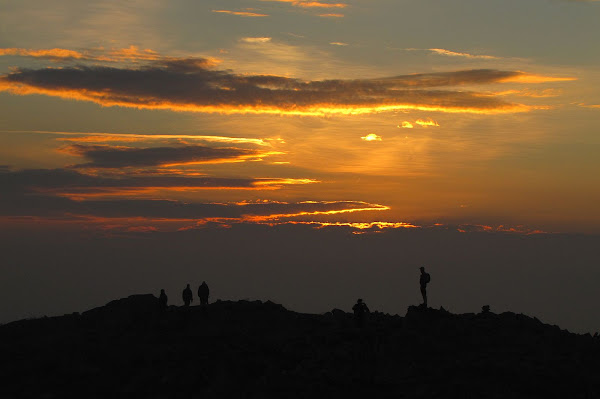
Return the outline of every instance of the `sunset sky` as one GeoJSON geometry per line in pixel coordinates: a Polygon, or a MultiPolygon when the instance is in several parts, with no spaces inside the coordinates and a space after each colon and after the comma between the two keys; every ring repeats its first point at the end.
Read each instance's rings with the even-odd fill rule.
{"type": "MultiPolygon", "coordinates": [[[[169,234],[241,226],[267,228],[295,227],[317,234],[332,228],[357,236],[400,230],[443,231],[460,234],[506,234],[527,238],[560,234],[598,236],[600,227],[600,1],[536,0],[320,0],[210,0],[56,1],[10,0],[0,3],[0,224],[4,233],[83,232],[104,236],[169,234]]],[[[22,309],[3,318],[10,319],[28,313],[22,309]]],[[[593,262],[586,257],[579,259],[581,265],[593,262]]]]}

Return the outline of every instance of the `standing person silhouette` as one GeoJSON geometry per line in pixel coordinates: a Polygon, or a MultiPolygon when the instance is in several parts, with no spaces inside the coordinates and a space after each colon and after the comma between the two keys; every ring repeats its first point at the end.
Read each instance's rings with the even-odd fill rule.
{"type": "Polygon", "coordinates": [[[193,295],[190,286],[190,284],[187,284],[187,287],[183,290],[182,294],[182,298],[186,307],[188,307],[193,300],[193,295]]]}
{"type": "Polygon", "coordinates": [[[366,320],[369,313],[369,309],[362,299],[358,299],[356,304],[354,305],[352,309],[354,313],[355,320],[357,327],[361,328],[365,326],[366,320]]]}
{"type": "Polygon", "coordinates": [[[167,309],[168,298],[166,294],[164,289],[161,289],[160,295],[159,298],[160,309],[164,311],[165,310],[167,309]]]}
{"type": "Polygon", "coordinates": [[[201,305],[204,306],[208,305],[209,297],[209,293],[210,291],[208,286],[204,280],[203,283],[199,286],[198,291],[198,296],[200,300],[201,305]]]}
{"type": "Polygon", "coordinates": [[[427,293],[426,288],[431,279],[430,275],[426,272],[424,267],[420,267],[421,274],[420,277],[420,289],[423,299],[423,305],[426,309],[427,307],[427,293]]]}

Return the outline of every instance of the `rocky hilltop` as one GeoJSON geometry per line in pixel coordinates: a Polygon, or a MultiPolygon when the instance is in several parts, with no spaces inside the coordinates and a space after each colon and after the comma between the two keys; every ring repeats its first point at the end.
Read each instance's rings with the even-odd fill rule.
{"type": "Polygon", "coordinates": [[[2,381],[0,398],[112,398],[316,398],[320,397],[429,398],[600,398],[600,340],[589,335],[577,335],[521,314],[507,313],[452,314],[448,311],[410,307],[404,317],[373,312],[362,329],[356,326],[353,315],[337,309],[322,315],[296,313],[272,302],[218,301],[205,308],[198,307],[161,309],[154,295],[135,295],[80,314],[18,321],[0,327],[2,381]]]}

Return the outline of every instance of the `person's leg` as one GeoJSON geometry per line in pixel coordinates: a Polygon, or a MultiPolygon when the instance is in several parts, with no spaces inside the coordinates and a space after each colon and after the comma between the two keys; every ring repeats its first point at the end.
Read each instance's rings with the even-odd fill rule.
{"type": "Polygon", "coordinates": [[[427,306],[427,298],[426,287],[424,286],[421,287],[421,292],[423,299],[423,304],[426,308],[427,306]]]}

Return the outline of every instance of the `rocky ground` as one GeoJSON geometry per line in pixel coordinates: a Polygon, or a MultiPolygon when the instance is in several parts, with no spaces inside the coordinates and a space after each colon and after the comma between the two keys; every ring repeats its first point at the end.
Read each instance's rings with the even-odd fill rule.
{"type": "Polygon", "coordinates": [[[1,374],[0,397],[5,398],[172,398],[316,398],[320,397],[413,398],[600,398],[600,338],[570,333],[527,316],[511,313],[452,314],[447,311],[410,307],[405,317],[372,312],[364,328],[356,327],[352,314],[337,310],[321,315],[295,313],[271,302],[218,301],[205,308],[198,307],[161,309],[153,295],[135,295],[80,314],[20,321],[0,326],[0,360],[1,374]]]}

